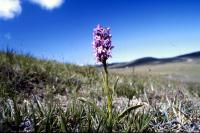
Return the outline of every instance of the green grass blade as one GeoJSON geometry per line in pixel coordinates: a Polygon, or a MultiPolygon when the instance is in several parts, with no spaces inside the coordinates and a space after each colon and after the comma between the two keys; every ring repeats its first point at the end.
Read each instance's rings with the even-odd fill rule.
{"type": "Polygon", "coordinates": [[[19,132],[19,127],[21,120],[20,111],[17,105],[15,98],[12,98],[14,107],[14,110],[15,114],[14,112],[16,124],[17,125],[16,132],[19,132]]]}
{"type": "Polygon", "coordinates": [[[61,132],[62,132],[66,133],[67,131],[66,123],[63,113],[60,113],[59,119],[61,126],[60,124],[61,132]]]}
{"type": "Polygon", "coordinates": [[[36,112],[32,103],[31,104],[31,108],[33,120],[34,127],[33,125],[34,129],[34,133],[37,133],[38,129],[37,127],[37,123],[36,114],[35,115],[36,112]]]}
{"type": "Polygon", "coordinates": [[[37,106],[39,110],[40,115],[43,117],[44,115],[44,111],[42,106],[38,99],[37,99],[35,95],[33,95],[36,102],[37,106]]]}
{"type": "Polygon", "coordinates": [[[113,94],[116,90],[117,86],[119,79],[119,78],[118,76],[113,86],[113,94]]]}
{"type": "Polygon", "coordinates": [[[101,114],[101,116],[104,116],[102,117],[106,118],[106,114],[102,111],[101,110],[98,106],[93,103],[82,97],[79,97],[78,100],[85,103],[89,105],[97,112],[101,114]]]}
{"type": "Polygon", "coordinates": [[[124,110],[117,118],[117,120],[123,119],[122,118],[133,110],[134,110],[144,105],[135,105],[137,106],[132,106],[124,110]]]}

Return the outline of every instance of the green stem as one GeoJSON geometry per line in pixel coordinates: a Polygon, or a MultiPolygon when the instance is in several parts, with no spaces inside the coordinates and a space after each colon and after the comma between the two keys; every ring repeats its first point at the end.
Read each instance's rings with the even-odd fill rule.
{"type": "Polygon", "coordinates": [[[109,74],[108,73],[106,61],[103,62],[103,63],[105,74],[105,79],[104,77],[105,81],[104,80],[105,88],[105,92],[107,96],[108,111],[108,115],[109,115],[108,119],[109,127],[110,132],[112,132],[112,93],[109,87],[108,82],[108,76],[109,74]]]}

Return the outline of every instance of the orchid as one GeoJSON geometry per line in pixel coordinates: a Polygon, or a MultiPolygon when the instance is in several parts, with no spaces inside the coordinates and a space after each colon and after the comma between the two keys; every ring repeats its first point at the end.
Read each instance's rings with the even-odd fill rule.
{"type": "Polygon", "coordinates": [[[110,33],[110,28],[104,28],[99,25],[96,25],[98,26],[94,29],[93,34],[93,47],[95,55],[97,62],[107,63],[106,62],[106,60],[111,57],[112,57],[111,55],[111,51],[114,47],[112,45],[111,37],[112,37],[110,33]]]}
{"type": "Polygon", "coordinates": [[[97,25],[93,32],[93,47],[95,54],[95,55],[97,62],[101,62],[103,65],[104,71],[105,73],[103,78],[104,84],[104,92],[105,92],[107,97],[108,115],[109,131],[112,132],[112,125],[113,127],[112,120],[112,91],[109,86],[108,77],[107,62],[106,64],[107,59],[111,57],[111,51],[114,47],[112,46],[111,39],[110,29],[108,28],[104,28],[99,25],[97,25]]]}

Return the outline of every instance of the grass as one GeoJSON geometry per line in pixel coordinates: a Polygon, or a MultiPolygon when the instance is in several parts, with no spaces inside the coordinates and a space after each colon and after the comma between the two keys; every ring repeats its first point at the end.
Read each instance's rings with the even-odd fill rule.
{"type": "MultiPolygon", "coordinates": [[[[0,132],[109,132],[109,128],[106,99],[102,90],[102,70],[89,66],[80,66],[38,59],[26,54],[17,54],[14,50],[0,51],[0,132]]],[[[171,63],[169,66],[152,68],[152,74],[140,74],[143,68],[116,70],[110,70],[110,77],[109,83],[113,89],[113,108],[112,112],[113,122],[112,132],[164,132],[199,132],[200,119],[199,90],[200,86],[199,83],[185,83],[163,77],[161,71],[165,71],[166,74],[173,73],[171,63]]],[[[187,75],[195,75],[195,73],[188,71],[187,75]]],[[[192,70],[197,72],[198,66],[192,70]]],[[[188,67],[183,69],[192,69],[188,67]]]]}
{"type": "Polygon", "coordinates": [[[162,64],[152,65],[147,65],[137,66],[133,68],[132,68],[112,69],[111,71],[127,75],[127,74],[134,73],[142,75],[153,75],[166,77],[169,79],[176,80],[184,82],[196,82],[200,83],[200,67],[199,63],[197,63],[193,61],[194,62],[178,62],[162,64]]]}

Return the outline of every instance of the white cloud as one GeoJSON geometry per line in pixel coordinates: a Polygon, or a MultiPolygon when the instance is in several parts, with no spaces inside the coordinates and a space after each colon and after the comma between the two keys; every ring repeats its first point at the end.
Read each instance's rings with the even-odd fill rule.
{"type": "MultiPolygon", "coordinates": [[[[22,0],[0,0],[0,18],[2,18],[6,20],[9,19],[11,19],[18,15],[22,12],[22,9],[21,4],[22,0]]],[[[44,8],[48,10],[53,10],[51,9],[57,8],[61,6],[63,4],[64,0],[26,0],[32,3],[38,4],[39,5],[44,8]]]]}
{"type": "Polygon", "coordinates": [[[22,9],[20,4],[20,0],[0,0],[0,18],[6,19],[10,19],[13,18],[21,13],[22,9]]]}
{"type": "Polygon", "coordinates": [[[52,9],[60,7],[64,1],[65,0],[28,0],[36,4],[38,4],[42,7],[49,10],[53,10],[52,9]]]}

